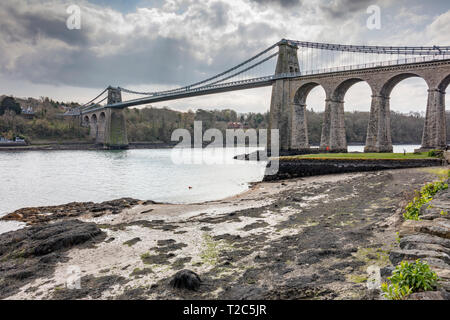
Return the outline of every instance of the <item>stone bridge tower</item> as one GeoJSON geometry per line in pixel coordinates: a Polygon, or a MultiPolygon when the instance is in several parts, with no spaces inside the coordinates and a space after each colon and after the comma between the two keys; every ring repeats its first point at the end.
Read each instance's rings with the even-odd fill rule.
{"type": "MultiPolygon", "coordinates": [[[[128,143],[126,125],[126,121],[124,109],[114,108],[104,108],[90,112],[83,113],[82,118],[82,124],[90,128],[90,137],[94,140],[96,144],[101,145],[108,149],[124,149],[128,147],[128,143]]],[[[110,105],[117,103],[122,102],[121,91],[119,88],[108,87],[108,93],[107,104],[110,105]]]]}
{"type": "MultiPolygon", "coordinates": [[[[109,121],[108,121],[106,126],[105,145],[109,148],[115,149],[119,149],[128,147],[128,143],[126,125],[126,120],[124,112],[124,109],[108,108],[109,121]]],[[[122,102],[121,91],[119,88],[108,87],[108,99],[107,104],[110,105],[116,103],[122,102]]]]}
{"type": "MultiPolygon", "coordinates": [[[[289,79],[281,79],[275,81],[272,87],[272,92],[270,109],[269,128],[270,129],[279,129],[280,146],[280,150],[288,150],[291,148],[292,138],[291,134],[293,122],[298,128],[294,131],[304,131],[307,133],[306,121],[301,121],[301,117],[305,117],[305,106],[299,105],[292,105],[290,102],[291,83],[289,79]]],[[[276,75],[299,72],[299,63],[297,53],[298,47],[289,43],[283,39],[279,44],[279,51],[275,74],[276,75]]],[[[307,134],[305,136],[306,140],[293,142],[297,145],[305,148],[309,148],[308,138],[307,134]]],[[[271,146],[270,131],[269,136],[268,146],[271,146]]]]}

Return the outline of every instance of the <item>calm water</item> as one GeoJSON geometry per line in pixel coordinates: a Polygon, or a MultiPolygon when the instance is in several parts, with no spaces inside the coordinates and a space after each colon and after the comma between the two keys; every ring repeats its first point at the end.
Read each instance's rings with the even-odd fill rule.
{"type": "MultiPolygon", "coordinates": [[[[246,148],[232,148],[228,149],[198,150],[185,150],[181,158],[172,159],[172,150],[84,151],[44,151],[22,152],[0,152],[0,216],[23,207],[55,205],[76,201],[93,201],[97,202],[125,197],[175,203],[190,203],[220,199],[240,193],[247,190],[250,182],[262,181],[265,163],[260,163],[232,160],[234,155],[244,153],[246,148]],[[203,160],[203,164],[177,164],[180,159],[203,160]]],[[[399,146],[394,147],[394,152],[411,152],[420,146],[399,146]]],[[[364,146],[350,146],[348,151],[363,151],[364,146]]],[[[252,147],[249,151],[256,150],[252,147]]]]}
{"type": "MultiPolygon", "coordinates": [[[[265,163],[232,160],[234,155],[244,153],[246,148],[232,148],[228,149],[216,149],[207,151],[186,149],[182,159],[192,159],[191,164],[178,164],[172,161],[171,150],[83,151],[44,151],[22,152],[0,152],[0,216],[22,207],[55,205],[75,201],[102,201],[126,197],[175,203],[191,203],[224,198],[247,190],[250,182],[262,181],[265,163]],[[194,163],[200,159],[206,161],[208,165],[194,163]],[[230,163],[216,164],[226,161],[230,163]]],[[[180,157],[176,157],[175,162],[179,162],[180,157]]],[[[257,150],[251,147],[250,151],[257,150]]]]}

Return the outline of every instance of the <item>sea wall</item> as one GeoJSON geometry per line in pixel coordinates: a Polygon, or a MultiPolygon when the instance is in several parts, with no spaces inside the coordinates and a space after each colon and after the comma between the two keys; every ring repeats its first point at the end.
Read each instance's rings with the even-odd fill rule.
{"type": "MultiPolygon", "coordinates": [[[[437,159],[352,159],[298,159],[294,160],[283,160],[279,161],[279,171],[274,175],[270,175],[266,174],[263,181],[272,181],[310,176],[331,174],[373,171],[421,167],[429,167],[445,165],[445,160],[437,159]]],[[[272,164],[268,163],[268,167],[272,164]]]]}

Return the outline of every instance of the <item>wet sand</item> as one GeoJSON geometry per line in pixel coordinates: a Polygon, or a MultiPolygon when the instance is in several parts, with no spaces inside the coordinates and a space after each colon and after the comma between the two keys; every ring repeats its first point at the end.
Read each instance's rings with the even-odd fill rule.
{"type": "Polygon", "coordinates": [[[248,192],[224,200],[184,205],[157,204],[141,201],[112,213],[106,210],[102,213],[87,210],[74,217],[61,217],[57,219],[73,219],[96,224],[105,235],[88,246],[75,246],[58,254],[48,274],[21,280],[23,285],[2,295],[0,279],[0,297],[8,299],[284,299],[379,299],[377,295],[367,289],[367,268],[371,266],[385,267],[390,265],[389,252],[397,247],[396,228],[401,221],[401,210],[416,190],[425,183],[436,180],[436,176],[427,169],[404,169],[377,172],[331,175],[255,184],[248,192]],[[174,274],[181,269],[188,269],[197,273],[203,281],[197,292],[170,288],[169,282],[174,274]],[[71,275],[69,270],[80,270],[81,290],[66,289],[66,281],[71,275]]]}

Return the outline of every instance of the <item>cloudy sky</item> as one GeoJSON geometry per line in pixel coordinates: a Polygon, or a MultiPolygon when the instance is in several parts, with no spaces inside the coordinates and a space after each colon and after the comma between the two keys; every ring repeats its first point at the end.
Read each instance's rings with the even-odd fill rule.
{"type": "MultiPolygon", "coordinates": [[[[450,4],[448,0],[307,0],[78,0],[1,0],[0,8],[0,93],[24,97],[48,96],[57,100],[86,102],[108,85],[119,86],[147,91],[177,87],[211,76],[248,58],[283,38],[311,41],[350,44],[385,45],[450,45],[450,4]],[[67,8],[75,4],[81,8],[81,30],[69,30],[66,25],[68,17],[67,8]],[[381,10],[381,29],[368,30],[366,23],[368,18],[367,7],[377,5],[381,10]]],[[[271,88],[262,88],[154,104],[181,110],[201,108],[233,108],[241,112],[263,112],[269,109],[271,88]]],[[[427,87],[422,79],[408,79],[398,85],[391,96],[391,108],[396,111],[425,111],[427,87]]],[[[371,93],[367,85],[361,82],[351,88],[345,98],[347,110],[369,110],[371,93]]],[[[308,107],[323,111],[324,92],[316,87],[307,100],[308,107]]]]}

